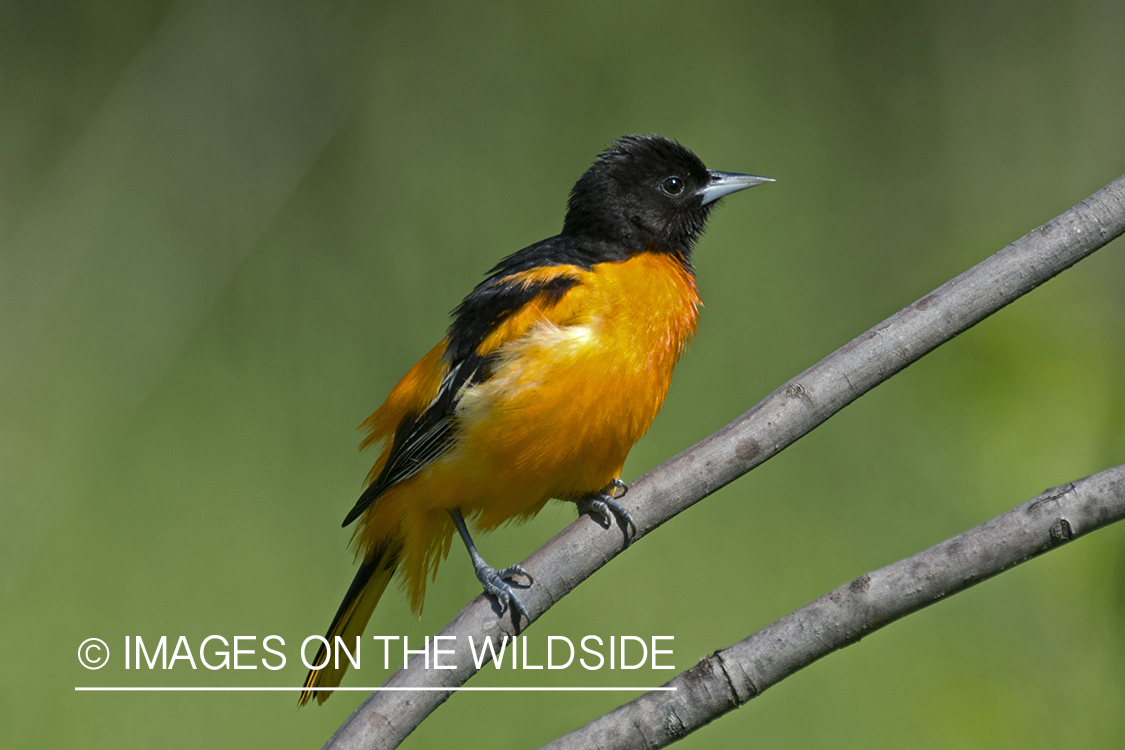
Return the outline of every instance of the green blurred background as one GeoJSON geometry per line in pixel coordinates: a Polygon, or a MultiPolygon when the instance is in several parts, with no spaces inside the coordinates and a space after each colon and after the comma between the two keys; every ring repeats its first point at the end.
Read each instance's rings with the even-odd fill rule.
{"type": "MultiPolygon", "coordinates": [[[[373,457],[357,453],[357,426],[447,326],[447,313],[501,256],[559,230],[567,189],[611,138],[656,131],[682,140],[714,168],[771,175],[778,183],[726,200],[696,252],[704,309],[699,334],[650,433],[631,454],[628,480],[727,423],[787,379],[887,316],[1125,172],[1125,5],[1117,0],[1066,2],[894,2],[494,3],[485,8],[460,3],[40,2],[1,0],[0,7],[0,640],[0,745],[7,747],[318,747],[363,698],[353,692],[296,712],[294,694],[75,694],[75,685],[300,685],[295,644],[326,627],[354,570],[341,522],[373,457]],[[124,671],[123,637],[273,635],[285,637],[290,664],[282,671],[124,671]],[[96,635],[113,651],[108,668],[90,673],[75,662],[77,644],[96,635]]],[[[548,635],[673,635],[678,671],[850,579],[952,536],[1051,487],[1125,461],[1125,249],[1119,241],[886,383],[777,458],[655,532],[561,602],[527,633],[541,644],[548,635]]],[[[684,741],[682,747],[1125,747],[1125,524],[1092,535],[897,624],[815,665],[684,741]]],[[[408,740],[406,747],[536,747],[633,698],[632,694],[457,694],[408,740]]],[[[478,589],[461,550],[453,549],[417,622],[397,590],[386,597],[367,632],[420,636],[438,631],[478,589]]],[[[531,522],[480,539],[486,558],[502,565],[522,559],[574,517],[557,503],[531,522]]],[[[661,685],[673,672],[492,673],[471,684],[661,685]]],[[[377,684],[385,674],[370,662],[344,684],[377,684]]]]}

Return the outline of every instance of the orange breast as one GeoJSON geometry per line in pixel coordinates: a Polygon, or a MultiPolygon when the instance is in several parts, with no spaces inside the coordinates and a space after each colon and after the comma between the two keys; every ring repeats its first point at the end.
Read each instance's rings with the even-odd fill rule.
{"type": "Polygon", "coordinates": [[[535,513],[549,497],[576,498],[604,487],[619,474],[632,445],[646,432],[666,397],[674,366],[696,326],[698,299],[692,277],[678,261],[664,254],[648,253],[619,264],[602,264],[580,275],[580,285],[565,297],[551,318],[534,324],[524,336],[500,347],[493,377],[464,396],[457,416],[465,428],[457,447],[447,456],[451,464],[474,461],[480,483],[504,488],[475,495],[461,506],[477,517],[477,525],[488,529],[512,517],[535,513]]]}
{"type": "MultiPolygon", "coordinates": [[[[390,489],[365,515],[356,539],[368,550],[381,540],[396,536],[403,544],[402,570],[415,610],[420,609],[425,583],[449,548],[453,530],[446,511],[457,508],[480,529],[491,529],[509,520],[531,517],[551,498],[574,499],[603,488],[620,473],[630,448],[648,429],[666,397],[674,367],[696,327],[699,300],[692,275],[676,259],[660,253],[644,253],[622,263],[603,263],[588,271],[573,269],[580,281],[557,304],[545,310],[530,306],[505,325],[521,334],[496,346],[491,378],[464,391],[457,410],[457,442],[453,448],[417,474],[390,489]]],[[[412,371],[415,381],[433,377],[412,371]]],[[[438,346],[426,359],[435,358],[444,347],[438,346]]],[[[386,433],[391,425],[375,420],[386,433]]]]}

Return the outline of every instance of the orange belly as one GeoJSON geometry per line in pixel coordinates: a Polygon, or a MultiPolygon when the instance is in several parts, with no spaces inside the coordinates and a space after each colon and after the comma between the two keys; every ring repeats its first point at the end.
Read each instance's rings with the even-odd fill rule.
{"type": "Polygon", "coordinates": [[[646,432],[665,398],[674,366],[696,326],[698,299],[691,274],[676,260],[664,254],[645,253],[619,264],[601,264],[589,272],[579,271],[581,282],[563,301],[571,310],[560,324],[545,319],[532,324],[523,336],[497,348],[491,378],[464,391],[456,412],[457,436],[455,446],[420,472],[387,491],[366,514],[356,539],[365,551],[393,537],[402,543],[401,569],[416,612],[420,609],[425,583],[449,548],[453,530],[447,511],[458,508],[478,529],[487,530],[513,519],[527,519],[552,498],[575,499],[605,487],[619,475],[631,446],[646,432]]]}

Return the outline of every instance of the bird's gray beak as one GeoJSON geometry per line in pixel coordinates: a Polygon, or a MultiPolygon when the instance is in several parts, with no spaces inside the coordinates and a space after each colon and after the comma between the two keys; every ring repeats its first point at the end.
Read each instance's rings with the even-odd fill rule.
{"type": "Polygon", "coordinates": [[[775,182],[772,178],[763,177],[754,175],[723,172],[715,170],[708,170],[711,180],[697,192],[703,197],[701,205],[705,205],[729,194],[764,183],[775,182]]]}

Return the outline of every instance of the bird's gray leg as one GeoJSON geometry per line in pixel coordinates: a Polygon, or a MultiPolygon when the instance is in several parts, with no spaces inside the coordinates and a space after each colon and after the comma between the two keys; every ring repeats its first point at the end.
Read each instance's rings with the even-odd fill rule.
{"type": "Polygon", "coordinates": [[[485,593],[495,596],[500,604],[502,615],[510,602],[513,608],[530,621],[530,618],[523,604],[515,594],[512,588],[504,579],[510,579],[517,575],[527,577],[529,586],[534,582],[532,576],[520,566],[516,565],[497,571],[486,563],[477,550],[470,536],[464,520],[459,511],[449,510],[450,515],[470,555],[476,576],[482,585],[485,593]]]}
{"type": "Polygon", "coordinates": [[[606,528],[610,527],[613,522],[611,511],[633,530],[631,535],[626,528],[626,539],[627,543],[637,532],[637,527],[634,519],[627,509],[616,500],[624,496],[629,488],[620,478],[615,478],[602,490],[583,497],[576,501],[580,513],[589,513],[602,519],[606,528]],[[621,490],[620,494],[616,493],[621,490]]]}

